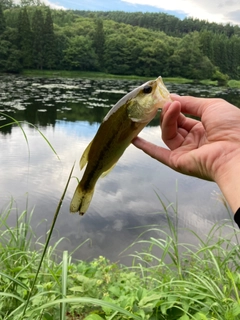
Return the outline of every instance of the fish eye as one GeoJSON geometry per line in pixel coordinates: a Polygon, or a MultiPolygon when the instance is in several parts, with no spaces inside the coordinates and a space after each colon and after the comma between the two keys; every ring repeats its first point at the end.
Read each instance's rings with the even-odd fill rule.
{"type": "Polygon", "coordinates": [[[146,85],[143,89],[143,93],[148,94],[152,92],[152,86],[148,85],[146,85]]]}

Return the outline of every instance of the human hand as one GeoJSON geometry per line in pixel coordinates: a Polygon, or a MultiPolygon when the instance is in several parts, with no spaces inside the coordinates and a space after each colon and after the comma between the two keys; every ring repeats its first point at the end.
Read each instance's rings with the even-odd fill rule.
{"type": "MultiPolygon", "coordinates": [[[[138,137],[131,142],[139,148],[152,157],[179,172],[200,178],[217,182],[226,196],[226,186],[230,183],[229,187],[232,189],[233,181],[240,172],[240,109],[222,99],[211,99],[172,95],[173,103],[168,103],[163,107],[161,118],[162,138],[169,149],[157,146],[138,137]],[[184,116],[184,113],[201,118],[201,121],[190,118],[184,116]]],[[[238,195],[238,204],[240,204],[240,189],[238,195]]]]}

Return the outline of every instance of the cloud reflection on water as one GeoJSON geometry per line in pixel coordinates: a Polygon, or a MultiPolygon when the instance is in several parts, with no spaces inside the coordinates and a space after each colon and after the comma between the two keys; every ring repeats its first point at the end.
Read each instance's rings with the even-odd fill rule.
{"type": "MultiPolygon", "coordinates": [[[[142,230],[135,227],[158,223],[163,226],[167,223],[164,214],[155,214],[163,210],[156,194],[157,192],[167,205],[169,201],[174,203],[177,196],[180,225],[193,228],[204,233],[211,227],[211,223],[222,218],[227,218],[227,214],[221,204],[211,197],[211,193],[218,189],[215,184],[179,174],[159,163],[131,145],[127,150],[116,166],[105,178],[99,179],[97,184],[92,202],[88,211],[83,217],[69,214],[69,204],[76,186],[76,180],[72,178],[56,225],[55,238],[64,237],[68,239],[62,243],[61,248],[71,250],[88,238],[92,239],[92,246],[89,242],[74,255],[77,257],[83,259],[104,255],[114,260],[118,260],[118,254],[132,242],[139,235],[142,230]],[[176,180],[178,185],[178,192],[176,195],[176,180]]],[[[28,161],[28,153],[23,136],[18,128],[13,129],[13,134],[6,139],[7,141],[0,140],[0,148],[7,150],[1,157],[1,165],[10,169],[1,171],[0,175],[1,183],[0,187],[1,203],[7,203],[11,195],[15,198],[20,211],[25,208],[26,198],[28,193],[28,204],[30,208],[34,207],[33,225],[38,235],[46,231],[45,224],[37,228],[40,222],[47,219],[49,227],[59,199],[62,193],[73,162],[77,160],[73,175],[80,178],[82,174],[79,170],[78,162],[82,153],[97,130],[97,125],[85,126],[84,122],[75,122],[70,125],[62,121],[58,121],[54,128],[50,127],[44,128],[43,132],[56,150],[61,160],[59,161],[39,134],[26,126],[24,127],[29,140],[30,156],[28,161]]],[[[144,139],[163,145],[158,127],[148,127],[140,134],[144,139]]],[[[15,223],[15,217],[11,217],[11,223],[15,223]]],[[[181,236],[186,240],[186,231],[181,236]]]]}

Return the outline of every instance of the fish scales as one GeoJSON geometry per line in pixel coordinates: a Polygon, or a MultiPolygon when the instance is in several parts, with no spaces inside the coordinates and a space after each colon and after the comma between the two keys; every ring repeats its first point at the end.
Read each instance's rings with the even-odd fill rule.
{"type": "Polygon", "coordinates": [[[127,121],[125,115],[121,116],[120,113],[118,116],[119,111],[116,112],[116,117],[118,117],[118,127],[115,123],[115,118],[111,117],[107,119],[107,121],[103,122],[98,131],[92,142],[92,144],[88,154],[88,158],[93,160],[89,161],[82,179],[81,183],[84,187],[88,189],[91,185],[95,183],[100,176],[114,165],[118,156],[120,152],[123,153],[125,149],[123,149],[120,145],[127,134],[127,132],[132,125],[136,125],[131,120],[127,118],[127,121]],[[111,135],[106,132],[111,130],[112,131],[111,135]],[[119,126],[125,129],[119,130],[119,126]],[[109,149],[111,151],[109,154],[109,149]]]}

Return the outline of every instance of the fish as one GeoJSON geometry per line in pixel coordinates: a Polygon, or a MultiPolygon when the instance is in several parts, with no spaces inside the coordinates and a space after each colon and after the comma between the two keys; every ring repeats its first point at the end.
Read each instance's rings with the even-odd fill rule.
{"type": "Polygon", "coordinates": [[[99,178],[105,176],[110,172],[131,142],[150,121],[154,118],[158,111],[166,102],[171,101],[169,92],[163,82],[162,78],[158,77],[157,79],[148,81],[125,95],[114,105],[104,118],[96,134],[85,150],[80,160],[80,171],[86,166],[85,170],[73,196],[70,206],[70,212],[73,213],[79,212],[81,216],[87,211],[93,196],[95,186],[99,178]]]}

